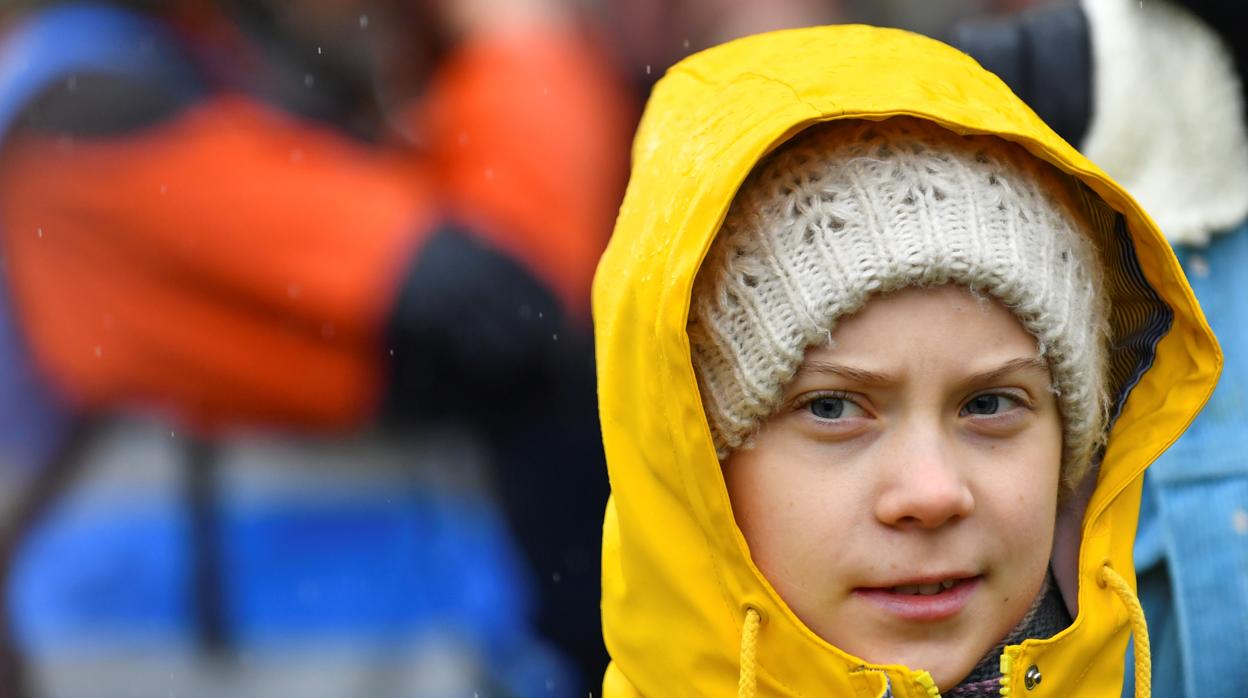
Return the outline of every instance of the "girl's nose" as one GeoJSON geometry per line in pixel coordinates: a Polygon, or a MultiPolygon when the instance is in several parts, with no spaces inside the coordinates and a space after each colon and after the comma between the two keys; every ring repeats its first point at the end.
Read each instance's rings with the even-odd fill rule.
{"type": "Polygon", "coordinates": [[[875,515],[880,522],[893,527],[933,529],[969,516],[974,509],[975,503],[969,481],[937,429],[906,433],[885,448],[884,462],[880,463],[882,482],[875,504],[875,515]]]}

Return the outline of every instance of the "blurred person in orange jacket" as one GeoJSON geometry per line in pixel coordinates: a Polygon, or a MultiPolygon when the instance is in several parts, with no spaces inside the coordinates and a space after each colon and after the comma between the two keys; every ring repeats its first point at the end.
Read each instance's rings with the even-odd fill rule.
{"type": "MultiPolygon", "coordinates": [[[[596,625],[598,513],[605,495],[594,423],[591,359],[586,338],[589,279],[611,223],[622,181],[630,114],[605,65],[563,6],[553,0],[453,2],[186,2],[172,3],[38,3],[7,28],[0,62],[3,148],[0,177],[3,302],[29,374],[62,419],[96,426],[6,471],[27,495],[9,508],[3,551],[10,655],[24,657],[28,688],[49,695],[108,695],[146,676],[156,693],[226,687],[231,694],[281,693],[315,684],[325,695],[435,692],[460,680],[490,696],[541,687],[565,696],[576,690],[529,628],[530,580],[485,491],[496,488],[536,575],[540,628],[594,676],[603,657],[596,625]],[[202,672],[203,649],[239,660],[202,672]]],[[[21,407],[0,412],[21,422],[21,407]]]]}

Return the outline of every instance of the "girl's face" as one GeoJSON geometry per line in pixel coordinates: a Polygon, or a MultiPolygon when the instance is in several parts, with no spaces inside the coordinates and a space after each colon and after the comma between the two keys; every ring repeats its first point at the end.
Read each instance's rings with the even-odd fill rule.
{"type": "Polygon", "coordinates": [[[785,393],[781,408],[763,425],[751,448],[736,450],[723,465],[736,519],[758,567],[797,616],[825,640],[871,663],[898,663],[930,672],[942,691],[956,685],[1022,618],[1036,597],[1046,574],[1054,529],[1062,446],[1062,426],[1046,362],[1039,355],[1035,339],[996,301],[976,298],[960,286],[904,290],[869,302],[860,312],[839,322],[832,346],[811,349],[785,393]]]}

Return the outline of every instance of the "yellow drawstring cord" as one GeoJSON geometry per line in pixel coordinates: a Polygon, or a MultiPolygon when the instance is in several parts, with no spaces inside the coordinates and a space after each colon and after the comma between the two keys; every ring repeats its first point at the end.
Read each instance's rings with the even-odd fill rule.
{"type": "Polygon", "coordinates": [[[756,654],[757,644],[761,622],[761,614],[754,608],[747,606],[743,623],[741,644],[738,698],[754,698],[757,689],[756,674],[756,654]]]}
{"type": "Polygon", "coordinates": [[[1137,597],[1125,580],[1107,564],[1101,566],[1099,582],[1104,586],[1109,586],[1117,595],[1127,609],[1134,642],[1134,654],[1135,698],[1149,698],[1151,694],[1151,651],[1145,615],[1137,597]]]}

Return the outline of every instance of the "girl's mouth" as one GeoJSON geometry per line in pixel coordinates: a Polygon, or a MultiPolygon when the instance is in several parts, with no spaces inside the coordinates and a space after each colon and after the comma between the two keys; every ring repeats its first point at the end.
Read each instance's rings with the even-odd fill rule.
{"type": "Polygon", "coordinates": [[[982,575],[965,577],[951,577],[934,581],[908,583],[886,587],[858,587],[852,593],[900,619],[915,622],[933,622],[951,618],[963,610],[982,581],[982,575]]]}
{"type": "Polygon", "coordinates": [[[957,580],[949,579],[937,583],[925,584],[910,584],[891,587],[890,591],[897,594],[930,596],[951,588],[958,583],[957,580]]]}

